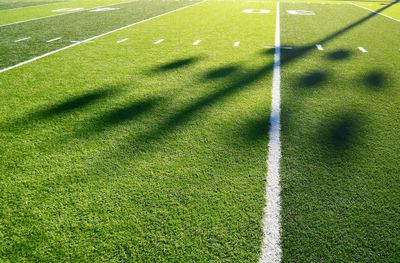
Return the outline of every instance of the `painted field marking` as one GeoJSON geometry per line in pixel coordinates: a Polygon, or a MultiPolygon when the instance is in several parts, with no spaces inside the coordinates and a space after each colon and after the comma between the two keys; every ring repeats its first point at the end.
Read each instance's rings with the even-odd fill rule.
{"type": "Polygon", "coordinates": [[[280,166],[281,150],[280,132],[281,126],[280,117],[281,111],[280,106],[281,97],[280,93],[281,79],[280,70],[281,62],[280,53],[281,55],[280,37],[280,11],[279,2],[277,2],[275,40],[275,48],[273,70],[272,97],[269,134],[268,155],[267,163],[268,169],[267,173],[266,194],[265,198],[267,203],[266,207],[264,208],[263,229],[263,243],[261,251],[261,255],[259,261],[261,263],[279,263],[281,260],[280,229],[280,212],[281,208],[280,193],[281,190],[279,170],[280,166]]]}
{"type": "Polygon", "coordinates": [[[58,37],[51,39],[45,42],[47,42],[47,43],[55,41],[62,39],[62,37],[58,37]]]}
{"type": "Polygon", "coordinates": [[[53,10],[51,11],[54,12],[68,12],[66,13],[70,12],[74,12],[83,11],[84,9],[85,8],[77,7],[75,8],[64,8],[53,10]]]}
{"type": "Polygon", "coordinates": [[[199,2],[169,11],[165,13],[148,18],[122,27],[104,33],[87,39],[82,41],[78,42],[72,44],[59,49],[55,50],[49,52],[33,58],[2,69],[0,69],[0,73],[6,72],[7,71],[24,65],[35,61],[51,55],[78,45],[84,43],[103,37],[108,35],[125,29],[145,22],[150,21],[163,16],[179,11],[183,10],[187,8],[195,6],[205,2],[207,0],[204,0],[199,2]]]}
{"type": "Polygon", "coordinates": [[[240,41],[237,41],[233,43],[233,47],[238,47],[240,45],[240,41]]]}
{"type": "Polygon", "coordinates": [[[243,13],[252,14],[263,14],[270,13],[270,10],[264,9],[246,9],[242,10],[243,13]]]}
{"type": "Polygon", "coordinates": [[[90,12],[103,12],[108,11],[119,10],[120,8],[104,7],[99,7],[101,8],[96,8],[89,11],[90,12]]]}
{"type": "Polygon", "coordinates": [[[202,40],[197,40],[193,42],[193,43],[191,44],[195,46],[200,44],[202,40]]]}
{"type": "Polygon", "coordinates": [[[165,39],[160,39],[156,41],[153,43],[157,45],[163,42],[164,40],[165,39]]]}
{"type": "Polygon", "coordinates": [[[128,38],[123,38],[125,39],[118,40],[117,43],[122,43],[128,40],[128,38]]]}
{"type": "Polygon", "coordinates": [[[314,15],[316,14],[312,11],[306,10],[287,10],[287,13],[293,15],[314,15]]]}
{"type": "Polygon", "coordinates": [[[350,4],[357,7],[364,9],[376,14],[383,16],[387,18],[395,21],[400,22],[400,20],[387,15],[383,14],[379,12],[377,12],[373,10],[366,7],[361,6],[351,2],[352,3],[348,3],[350,4]]]}
{"type": "Polygon", "coordinates": [[[31,37],[23,37],[25,38],[21,38],[14,41],[14,42],[18,42],[25,41],[31,39],[31,37]]]}
{"type": "MultiPolygon", "coordinates": [[[[70,12],[63,12],[59,14],[56,14],[42,17],[25,20],[14,22],[6,24],[0,25],[0,27],[8,26],[23,23],[38,20],[45,19],[47,18],[59,16],[69,14],[85,11],[84,9],[82,10],[70,12]]],[[[138,0],[132,0],[134,1],[123,2],[110,5],[101,6],[95,7],[88,9],[85,10],[87,10],[89,10],[102,7],[112,6],[116,5],[125,4],[132,2],[136,2],[138,0]]]]}
{"type": "Polygon", "coordinates": [[[368,52],[365,48],[361,47],[358,47],[359,50],[363,53],[367,53],[368,52]]]}
{"type": "Polygon", "coordinates": [[[69,42],[74,43],[94,43],[94,41],[90,40],[86,39],[88,40],[77,41],[79,40],[72,40],[69,42]]]}
{"type": "Polygon", "coordinates": [[[321,44],[317,44],[316,46],[318,50],[323,51],[324,49],[321,44]]]}

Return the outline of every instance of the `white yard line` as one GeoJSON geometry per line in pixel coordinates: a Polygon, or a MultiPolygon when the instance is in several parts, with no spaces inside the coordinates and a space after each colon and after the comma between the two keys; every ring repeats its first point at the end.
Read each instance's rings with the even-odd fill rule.
{"type": "Polygon", "coordinates": [[[165,39],[160,39],[156,41],[153,43],[157,45],[160,44],[164,41],[164,40],[165,39]]]}
{"type": "Polygon", "coordinates": [[[77,11],[68,12],[59,14],[52,15],[36,18],[25,20],[14,22],[6,24],[0,25],[0,27],[3,27],[18,24],[42,19],[54,17],[63,15],[70,14],[87,11],[99,8],[113,6],[121,4],[124,4],[132,2],[136,2],[138,0],[134,0],[134,1],[123,2],[110,5],[100,6],[98,6],[90,8],[77,11]]]}
{"type": "Polygon", "coordinates": [[[35,61],[51,55],[59,52],[73,47],[83,43],[89,42],[91,41],[105,36],[125,29],[145,22],[150,21],[157,18],[191,7],[198,5],[206,1],[207,0],[202,0],[204,1],[199,2],[169,11],[165,13],[148,18],[131,24],[129,24],[120,28],[110,31],[104,33],[87,39],[82,41],[77,42],[59,49],[49,52],[33,58],[19,63],[12,66],[1,69],[0,68],[0,73],[16,68],[35,61]]]}
{"type": "Polygon", "coordinates": [[[32,37],[23,37],[25,38],[21,38],[14,41],[15,42],[19,42],[28,40],[32,37]]]}
{"type": "Polygon", "coordinates": [[[62,39],[62,37],[58,37],[51,39],[45,42],[47,42],[47,43],[56,41],[62,39]]]}
{"type": "Polygon", "coordinates": [[[357,7],[364,9],[376,14],[383,16],[387,18],[395,21],[400,22],[400,20],[384,14],[380,13],[366,7],[361,6],[354,3],[348,3],[350,4],[357,7]]]}
{"type": "Polygon", "coordinates": [[[197,40],[193,42],[193,43],[191,44],[195,46],[200,44],[202,40],[197,40]]]}
{"type": "Polygon", "coordinates": [[[316,46],[319,51],[323,51],[324,49],[321,44],[317,44],[316,46]]]}
{"type": "Polygon", "coordinates": [[[233,47],[238,47],[240,45],[240,41],[237,41],[233,43],[233,47]]]}
{"type": "Polygon", "coordinates": [[[365,48],[361,47],[358,47],[359,50],[363,53],[367,53],[368,52],[365,48]]]}
{"type": "Polygon", "coordinates": [[[117,43],[122,43],[128,40],[128,38],[123,38],[125,39],[118,40],[117,43]]]}
{"type": "Polygon", "coordinates": [[[264,210],[263,227],[263,243],[261,251],[261,255],[259,261],[261,263],[277,263],[281,261],[280,230],[280,212],[281,208],[280,193],[281,189],[280,184],[280,177],[279,173],[281,153],[280,131],[281,127],[280,118],[280,88],[281,84],[280,67],[281,63],[280,58],[281,49],[280,42],[280,9],[279,2],[277,2],[276,17],[275,46],[273,72],[272,95],[272,99],[269,134],[268,157],[267,163],[268,169],[267,173],[266,194],[266,200],[267,204],[264,210]]]}

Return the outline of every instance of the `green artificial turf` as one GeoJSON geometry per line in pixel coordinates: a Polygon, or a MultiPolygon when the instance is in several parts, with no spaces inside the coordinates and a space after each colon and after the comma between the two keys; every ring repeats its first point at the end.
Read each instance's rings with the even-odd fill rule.
{"type": "MultiPolygon", "coordinates": [[[[263,46],[274,46],[276,5],[273,1],[214,1],[199,4],[70,48],[0,74],[0,262],[254,262],[259,260],[262,242],[262,221],[265,201],[266,166],[274,49],[263,46]],[[259,8],[272,10],[267,14],[244,14],[242,9],[259,8]],[[160,45],[152,44],[159,39],[165,39],[160,45]],[[191,45],[196,40],[202,40],[198,46],[191,45]]],[[[281,80],[281,135],[282,149],[281,170],[282,262],[398,262],[400,247],[400,192],[399,89],[399,23],[342,1],[290,2],[281,2],[281,43],[293,49],[282,49],[281,80]],[[316,13],[311,16],[289,15],[286,10],[310,10],[316,13]],[[358,47],[366,48],[369,53],[361,53],[358,47]],[[315,44],[321,44],[325,50],[319,51],[315,44]]],[[[67,7],[91,7],[114,4],[122,9],[102,13],[78,12],[0,27],[0,69],[71,44],[70,40],[82,40],[198,1],[138,1],[124,4],[117,0],[85,1],[80,0],[1,11],[0,24],[53,15],[51,10],[67,7]],[[16,39],[27,36],[32,39],[16,43],[16,39]],[[50,44],[45,41],[56,37],[64,37],[50,44]]],[[[399,4],[389,3],[381,12],[394,15],[399,4]]]]}
{"type": "Polygon", "coordinates": [[[124,26],[141,20],[185,6],[192,3],[188,1],[170,2],[149,1],[145,0],[111,6],[119,10],[114,10],[102,12],[94,12],[86,11],[48,18],[4,27],[0,27],[0,33],[2,37],[0,40],[0,68],[4,68],[18,63],[59,48],[72,44],[71,41],[80,41],[124,26]],[[30,37],[30,39],[16,43],[15,41],[25,37],[30,37]],[[62,39],[48,43],[47,41],[58,37],[62,37],[62,39]]]}
{"type": "Polygon", "coordinates": [[[269,15],[250,15],[240,12],[249,5],[245,3],[204,3],[102,38],[93,43],[81,45],[16,69],[0,74],[2,93],[0,106],[1,138],[0,192],[1,220],[0,258],[5,261],[77,261],[82,262],[125,261],[226,261],[249,262],[258,260],[261,239],[266,167],[268,118],[269,114],[272,58],[262,47],[273,43],[275,22],[275,4],[251,4],[272,9],[269,15]],[[161,45],[153,45],[154,40],[165,38],[161,45]],[[199,46],[191,46],[196,39],[202,40],[199,46]],[[124,38],[130,39],[120,45],[116,41],[124,38]],[[239,47],[232,47],[234,41],[242,41],[239,47]]]}
{"type": "Polygon", "coordinates": [[[377,11],[385,15],[387,15],[398,20],[400,20],[400,5],[399,1],[381,2],[370,2],[360,1],[362,2],[355,1],[354,3],[361,6],[368,8],[372,10],[377,11]],[[390,4],[390,8],[384,8],[389,6],[390,4]]]}
{"type": "Polygon", "coordinates": [[[281,168],[282,188],[282,245],[284,262],[396,262],[399,257],[400,233],[399,216],[400,186],[398,177],[400,173],[399,160],[400,144],[399,140],[400,116],[398,108],[400,83],[398,75],[400,55],[394,43],[399,39],[398,23],[354,6],[340,5],[297,4],[284,3],[282,7],[282,43],[296,48],[284,54],[282,70],[282,164],[281,168]],[[285,13],[288,9],[313,10],[317,15],[308,17],[294,16],[285,13]],[[314,44],[323,44],[324,51],[317,51],[314,44]],[[360,53],[358,46],[366,48],[369,53],[360,53]]]}
{"type": "MultiPolygon", "coordinates": [[[[109,6],[111,5],[132,2],[138,0],[76,0],[74,1],[69,1],[53,2],[53,4],[43,5],[38,5],[27,7],[22,8],[24,9],[3,10],[1,11],[0,20],[0,27],[11,24],[29,20],[35,20],[40,19],[51,16],[60,16],[74,12],[72,11],[61,11],[57,12],[53,11],[67,8],[84,8],[84,10],[92,9],[98,7],[109,6]]],[[[153,0],[159,3],[164,1],[158,0],[153,0]]],[[[76,12],[83,12],[81,11],[73,11],[76,12]]],[[[154,1],[152,0],[145,0],[148,1],[154,1]]],[[[174,0],[167,0],[172,1],[174,0]]]]}
{"type": "Polygon", "coordinates": [[[27,2],[23,1],[19,2],[10,2],[6,1],[8,2],[0,2],[0,10],[5,10],[19,8],[33,6],[40,5],[44,5],[58,2],[59,1],[43,2],[36,1],[32,2],[27,2]]]}

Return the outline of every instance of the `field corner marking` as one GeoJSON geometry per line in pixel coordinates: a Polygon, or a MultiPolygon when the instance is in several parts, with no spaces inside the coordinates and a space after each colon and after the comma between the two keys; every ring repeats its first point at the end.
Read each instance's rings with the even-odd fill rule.
{"type": "Polygon", "coordinates": [[[280,55],[281,51],[280,40],[280,4],[278,0],[277,4],[276,15],[275,48],[273,70],[272,95],[269,136],[267,167],[267,177],[265,198],[267,203],[264,209],[263,226],[263,241],[259,263],[277,263],[281,262],[281,257],[282,251],[280,241],[281,228],[280,223],[280,202],[280,190],[281,192],[279,170],[280,166],[281,150],[280,131],[281,127],[280,116],[281,107],[280,102],[281,100],[280,95],[281,81],[280,68],[281,64],[280,55]]]}

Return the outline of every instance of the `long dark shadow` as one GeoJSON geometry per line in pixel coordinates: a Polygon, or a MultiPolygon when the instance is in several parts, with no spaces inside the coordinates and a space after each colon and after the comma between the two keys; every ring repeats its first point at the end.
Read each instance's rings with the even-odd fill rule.
{"type": "MultiPolygon", "coordinates": [[[[146,142],[147,150],[149,150],[149,143],[162,139],[166,135],[172,132],[192,119],[196,113],[222,99],[232,95],[238,92],[243,88],[261,79],[273,71],[273,62],[272,62],[263,66],[244,77],[222,89],[214,93],[205,96],[201,98],[196,102],[182,109],[149,132],[135,138],[130,141],[128,146],[124,145],[119,146],[120,149],[125,147],[132,148],[132,144],[140,148],[142,142],[146,142]]],[[[379,13],[389,8],[398,2],[394,2],[377,10],[376,13],[372,13],[341,29],[315,42],[322,44],[326,43],[346,33],[376,16],[379,13]]],[[[314,44],[295,49],[295,52],[284,52],[281,62],[282,66],[291,62],[307,54],[315,48],[314,44]],[[286,57],[284,54],[290,54],[286,57]]],[[[321,76],[322,79],[325,76],[321,76]]]]}
{"type": "MultiPolygon", "coordinates": [[[[209,106],[222,98],[233,94],[242,88],[255,82],[266,76],[266,74],[271,73],[273,69],[273,62],[262,67],[256,71],[240,80],[215,93],[202,98],[195,103],[183,109],[162,124],[156,129],[145,136],[147,139],[152,138],[154,139],[163,135],[168,131],[172,130],[188,121],[192,117],[194,113],[204,108],[209,106]]],[[[354,28],[371,19],[379,13],[389,8],[398,2],[394,2],[377,10],[376,13],[372,13],[347,26],[342,29],[331,34],[315,43],[326,43],[344,34],[354,28]]],[[[301,48],[295,55],[286,57],[286,59],[282,59],[282,64],[292,62],[311,51],[316,46],[310,45],[301,48]]]]}

